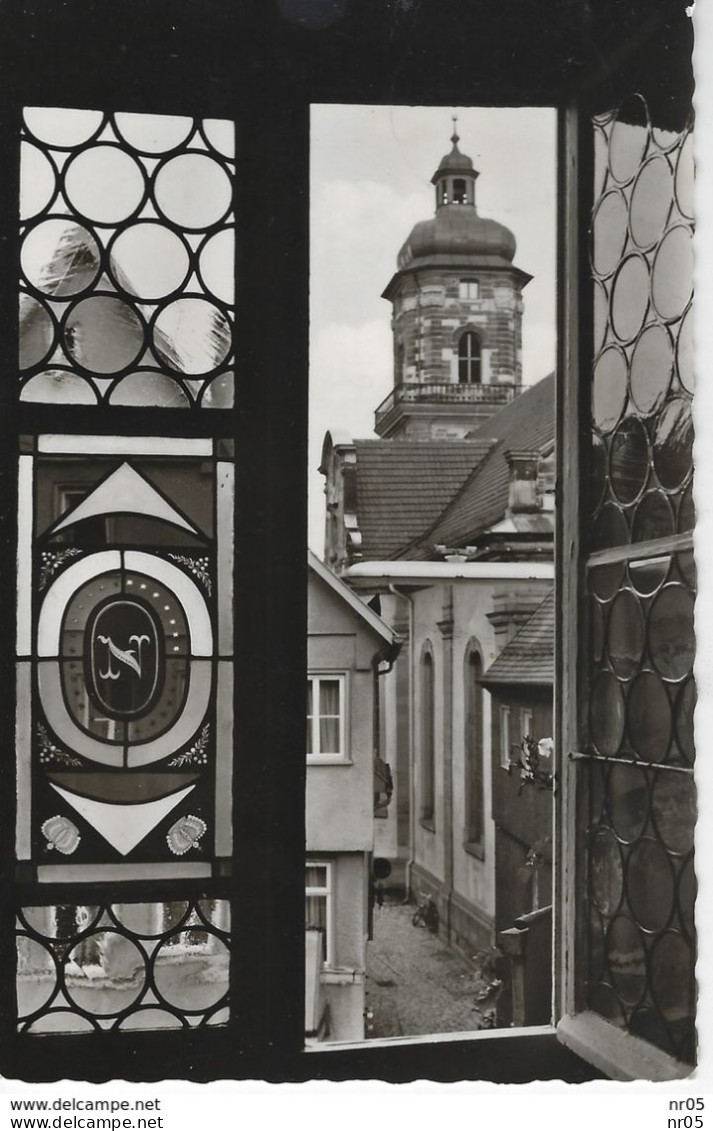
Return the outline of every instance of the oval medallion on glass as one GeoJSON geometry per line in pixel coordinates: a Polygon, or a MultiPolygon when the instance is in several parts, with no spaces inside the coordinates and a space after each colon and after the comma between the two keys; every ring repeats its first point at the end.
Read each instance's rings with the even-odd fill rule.
{"type": "Polygon", "coordinates": [[[85,664],[89,694],[99,709],[112,719],[126,719],[140,717],[148,713],[162,689],[164,678],[164,652],[163,631],[156,615],[149,605],[136,598],[109,598],[94,611],[85,630],[85,664]]]}

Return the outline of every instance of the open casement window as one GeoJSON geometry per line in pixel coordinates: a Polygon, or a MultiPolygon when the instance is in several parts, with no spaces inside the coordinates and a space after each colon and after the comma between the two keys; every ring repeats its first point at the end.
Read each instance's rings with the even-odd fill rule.
{"type": "Polygon", "coordinates": [[[567,1044],[619,1079],[688,1075],[696,1058],[693,834],[696,816],[693,757],[695,571],[692,552],[692,215],[693,161],[690,110],[677,88],[642,93],[624,65],[617,93],[596,91],[565,119],[568,285],[560,394],[564,432],[560,456],[561,482],[580,485],[578,493],[565,491],[561,547],[573,547],[560,561],[562,645],[559,673],[564,802],[559,859],[566,905],[560,931],[562,992],[560,1032],[567,1044]],[[574,963],[566,961],[567,940],[574,943],[574,963]]]}

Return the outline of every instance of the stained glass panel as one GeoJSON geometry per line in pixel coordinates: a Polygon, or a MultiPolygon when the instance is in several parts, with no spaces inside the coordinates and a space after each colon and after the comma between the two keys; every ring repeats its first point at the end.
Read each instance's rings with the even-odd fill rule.
{"type": "Polygon", "coordinates": [[[232,123],[176,117],[27,107],[21,150],[20,363],[21,399],[35,403],[150,405],[172,408],[233,407],[235,225],[233,207],[235,145],[232,123]]]}

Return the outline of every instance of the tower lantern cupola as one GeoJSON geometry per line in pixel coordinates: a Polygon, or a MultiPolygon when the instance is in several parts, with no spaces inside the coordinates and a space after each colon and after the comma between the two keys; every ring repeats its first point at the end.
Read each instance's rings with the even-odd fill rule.
{"type": "Polygon", "coordinates": [[[436,188],[436,209],[456,205],[467,205],[475,207],[475,183],[479,173],[474,169],[472,159],[459,151],[458,144],[460,139],[456,129],[457,118],[453,117],[454,131],[451,138],[452,146],[451,152],[444,156],[432,178],[432,183],[436,188]]]}

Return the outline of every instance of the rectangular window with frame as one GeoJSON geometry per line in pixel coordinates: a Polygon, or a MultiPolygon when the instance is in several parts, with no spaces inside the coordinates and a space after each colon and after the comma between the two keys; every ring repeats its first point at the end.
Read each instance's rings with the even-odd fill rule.
{"type": "Polygon", "coordinates": [[[318,675],[310,674],[307,683],[307,761],[345,761],[349,758],[346,746],[346,691],[347,683],[345,674],[322,673],[318,675]]]}

